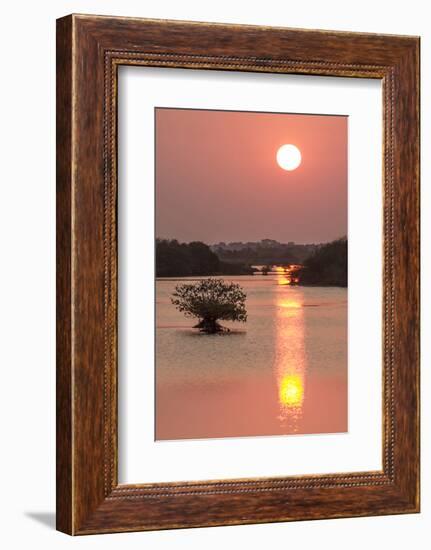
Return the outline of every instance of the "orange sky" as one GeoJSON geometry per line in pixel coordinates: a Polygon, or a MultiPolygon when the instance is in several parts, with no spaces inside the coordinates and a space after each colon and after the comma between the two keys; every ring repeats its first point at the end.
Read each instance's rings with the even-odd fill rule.
{"type": "Polygon", "coordinates": [[[211,244],[221,241],[253,241],[269,238],[283,242],[294,241],[300,243],[325,242],[347,234],[347,117],[335,116],[279,114],[158,108],[156,114],[156,237],[173,238],[186,242],[198,240],[211,244]],[[294,171],[284,171],[276,163],[277,148],[286,143],[294,144],[301,150],[302,164],[294,171]]]}

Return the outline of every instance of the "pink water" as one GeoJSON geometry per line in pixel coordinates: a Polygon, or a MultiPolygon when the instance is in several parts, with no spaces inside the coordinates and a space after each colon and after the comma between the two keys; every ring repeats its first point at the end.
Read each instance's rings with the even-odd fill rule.
{"type": "Polygon", "coordinates": [[[282,276],[249,276],[226,278],[239,283],[246,290],[248,319],[246,323],[222,323],[231,329],[230,334],[210,335],[202,334],[193,329],[194,320],[186,318],[171,305],[169,298],[179,280],[158,280],[156,286],[157,299],[156,314],[156,439],[160,440],[346,432],[347,426],[347,288],[285,286],[282,276]]]}

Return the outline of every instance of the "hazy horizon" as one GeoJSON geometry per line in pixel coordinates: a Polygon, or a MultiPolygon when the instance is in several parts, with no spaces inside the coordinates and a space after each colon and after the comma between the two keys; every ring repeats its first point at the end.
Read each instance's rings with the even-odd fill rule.
{"type": "Polygon", "coordinates": [[[181,242],[201,241],[210,244],[221,242],[256,242],[268,237],[281,243],[312,244],[330,242],[347,234],[347,116],[284,114],[256,112],[158,108],[155,110],[156,128],[156,233],[160,239],[174,238],[181,242]],[[301,152],[303,162],[293,171],[285,171],[276,163],[277,148],[286,143],[295,144],[301,152]]]}
{"type": "Polygon", "coordinates": [[[244,244],[249,243],[259,243],[266,240],[274,240],[279,244],[286,245],[292,241],[295,245],[304,245],[302,246],[311,245],[326,244],[344,238],[348,239],[346,235],[342,235],[326,241],[304,242],[299,242],[293,241],[289,239],[285,241],[278,241],[269,237],[261,239],[253,240],[249,239],[245,240],[239,240],[235,239],[227,240],[222,240],[211,242],[207,242],[202,239],[194,239],[186,241],[173,237],[155,236],[156,240],[164,240],[171,241],[175,240],[182,244],[188,244],[192,242],[201,242],[209,246],[217,245],[222,242],[226,244],[226,245],[234,243],[240,243],[244,244]]]}

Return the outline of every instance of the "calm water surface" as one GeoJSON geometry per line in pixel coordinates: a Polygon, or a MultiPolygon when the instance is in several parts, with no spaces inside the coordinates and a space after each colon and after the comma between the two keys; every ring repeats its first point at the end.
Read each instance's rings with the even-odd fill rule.
{"type": "Polygon", "coordinates": [[[269,276],[239,276],[225,279],[239,283],[247,293],[246,307],[249,316],[246,323],[221,323],[232,330],[229,334],[205,335],[192,328],[196,320],[188,319],[171,305],[170,298],[176,284],[186,280],[158,280],[156,286],[157,301],[156,314],[156,439],[210,438],[269,435],[347,432],[347,289],[340,288],[287,286],[282,275],[269,276]]]}

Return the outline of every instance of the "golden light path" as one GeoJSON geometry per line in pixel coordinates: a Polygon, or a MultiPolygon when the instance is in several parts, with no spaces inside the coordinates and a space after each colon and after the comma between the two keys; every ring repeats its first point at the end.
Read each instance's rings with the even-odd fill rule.
{"type": "MultiPolygon", "coordinates": [[[[278,418],[286,433],[294,433],[299,432],[305,397],[305,383],[306,369],[304,307],[302,290],[298,287],[289,286],[284,288],[279,286],[276,295],[277,316],[276,321],[276,345],[275,370],[278,392],[279,414],[278,418]]],[[[278,272],[279,279],[285,277],[285,273],[278,272]]]]}

